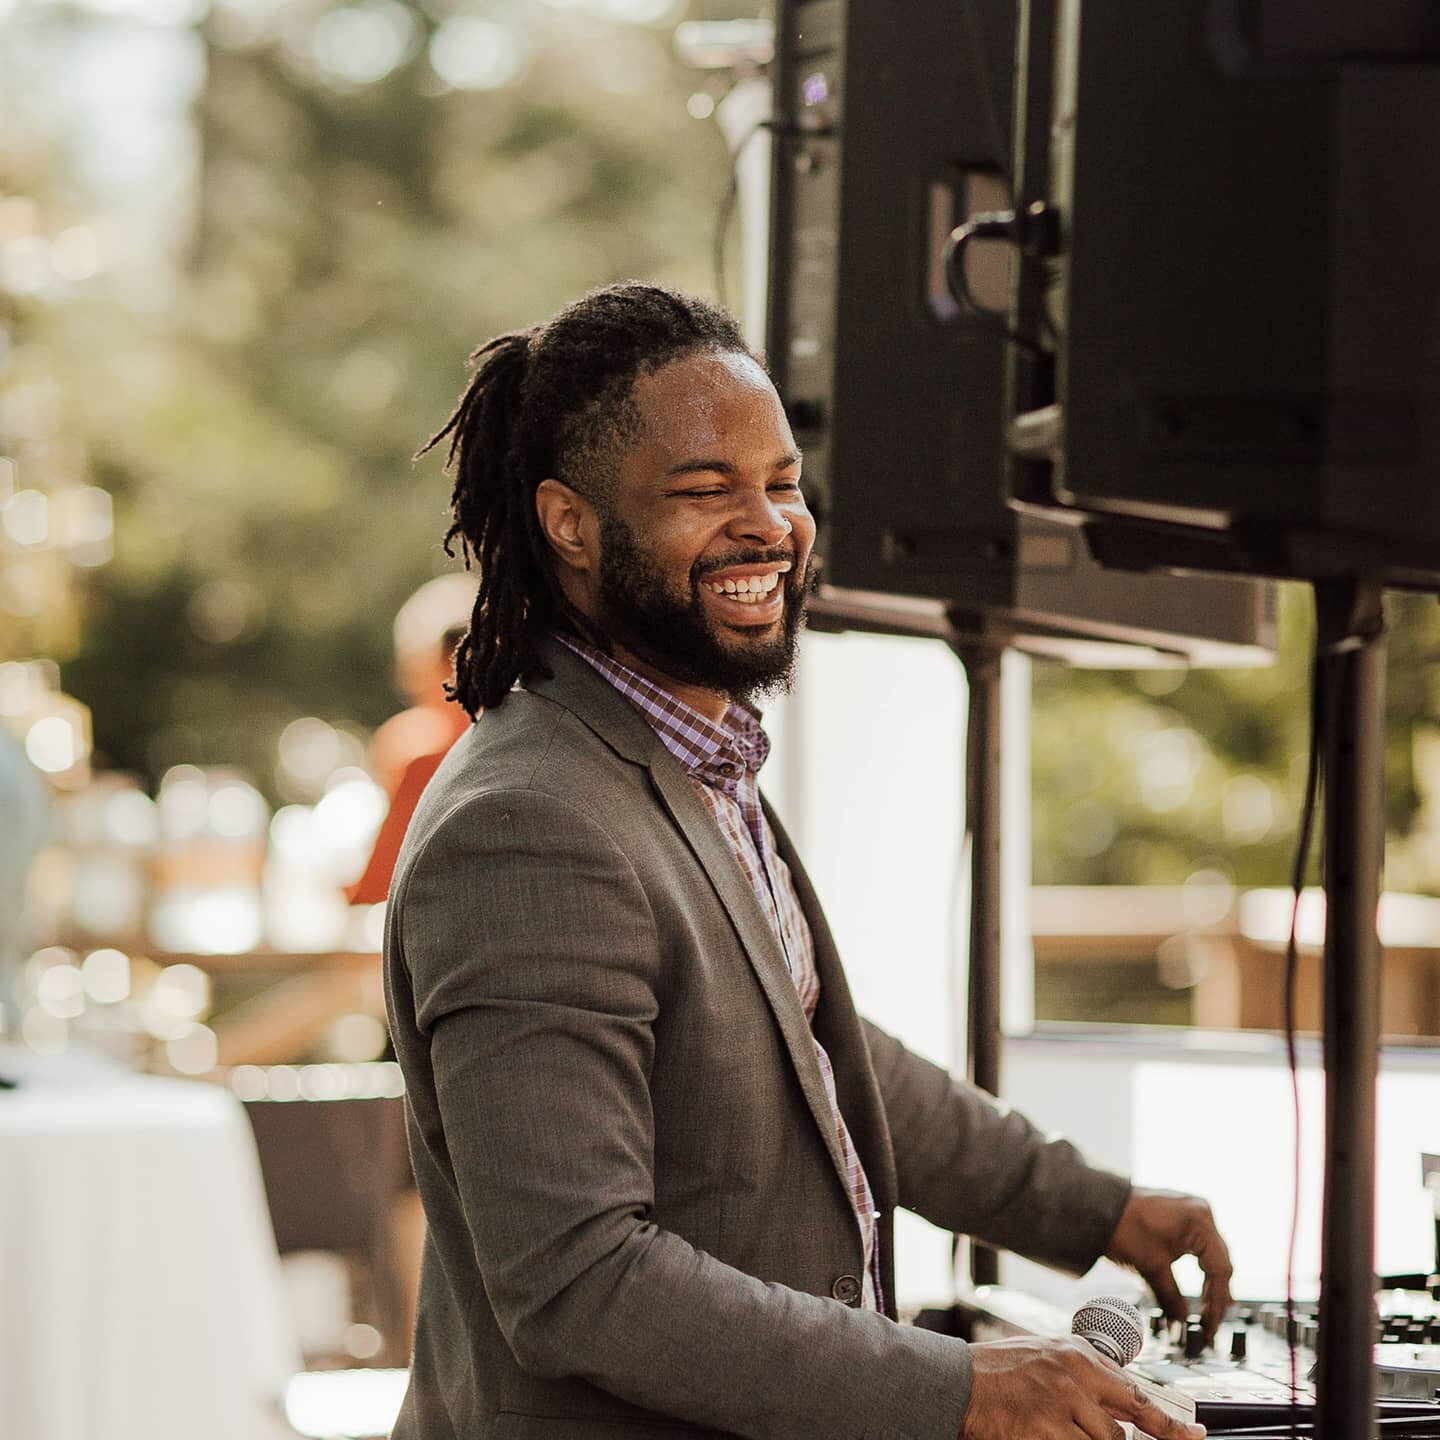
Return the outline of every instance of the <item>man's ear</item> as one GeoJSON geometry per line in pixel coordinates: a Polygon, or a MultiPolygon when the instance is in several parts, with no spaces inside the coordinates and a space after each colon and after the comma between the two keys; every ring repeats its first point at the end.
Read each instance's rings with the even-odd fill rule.
{"type": "Polygon", "coordinates": [[[553,552],[563,564],[578,572],[591,569],[591,556],[587,538],[595,533],[595,516],[593,508],[587,500],[571,487],[556,479],[548,478],[538,484],[535,497],[536,512],[542,530],[553,552]]]}

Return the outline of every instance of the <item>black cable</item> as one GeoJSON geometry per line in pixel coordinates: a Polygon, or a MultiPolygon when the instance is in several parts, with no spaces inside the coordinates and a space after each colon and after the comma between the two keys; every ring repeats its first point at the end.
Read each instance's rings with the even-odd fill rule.
{"type": "Polygon", "coordinates": [[[712,242],[713,281],[717,300],[723,307],[728,308],[725,278],[725,258],[726,240],[739,195],[739,163],[741,155],[753,137],[763,129],[779,129],[779,123],[771,117],[756,122],[744,133],[731,153],[730,175],[726,190],[718,207],[712,242]]]}
{"type": "MultiPolygon", "coordinates": [[[[960,14],[969,32],[969,44],[964,50],[974,69],[974,85],[980,95],[986,128],[990,133],[994,159],[1016,226],[1026,218],[1019,214],[1014,169],[1014,142],[1009,126],[1002,122],[994,88],[991,84],[992,67],[989,62],[990,46],[976,6],[961,4],[960,14]]],[[[1033,359],[1043,355],[1043,343],[1010,326],[1008,317],[975,303],[957,256],[952,270],[947,246],[946,266],[948,287],[957,303],[970,312],[982,326],[1014,345],[1033,359]]],[[[1051,344],[1059,344],[1059,333],[1042,301],[1034,317],[1019,317],[1022,323],[1034,323],[1051,344]]],[[[1024,263],[1017,232],[1010,240],[1017,250],[1016,264],[1024,263]]]]}
{"type": "Polygon", "coordinates": [[[964,250],[972,240],[994,240],[1009,244],[1016,249],[1018,263],[1021,248],[1017,232],[1017,219],[1013,213],[997,212],[976,215],[954,230],[947,241],[943,261],[947,287],[956,303],[980,326],[1017,347],[1032,358],[1038,358],[1043,352],[1040,343],[1012,328],[1006,315],[980,304],[972,295],[964,269],[964,250]]]}
{"type": "MultiPolygon", "coordinates": [[[[1323,707],[1320,698],[1327,663],[1318,645],[1312,663],[1310,691],[1309,752],[1299,828],[1291,878],[1293,902],[1286,952],[1284,999],[1284,1019],[1287,1059],[1291,1084],[1294,1128],[1291,1210],[1291,1220],[1287,1249],[1285,1314],[1292,1403],[1298,1394],[1297,1326],[1295,1316],[1294,1273],[1302,1192],[1302,1117],[1297,1042],[1296,996],[1298,971],[1298,920],[1312,843],[1321,773],[1323,707]]],[[[1299,1434],[1292,1421],[1291,1435],[1299,1434]]]]}

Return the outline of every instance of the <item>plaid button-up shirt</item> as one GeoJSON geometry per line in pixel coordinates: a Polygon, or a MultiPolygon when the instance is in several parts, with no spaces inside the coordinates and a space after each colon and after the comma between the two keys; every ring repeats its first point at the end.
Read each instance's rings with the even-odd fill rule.
{"type": "MultiPolygon", "coordinates": [[[[721,724],[713,721],[625,665],[562,634],[560,640],[589,663],[639,711],[683,768],[716,822],[778,938],[806,1018],[812,1023],[820,992],[812,935],[796,894],[789,868],[777,853],[774,836],[760,804],[757,775],[770,751],[770,740],[756,718],[740,705],[731,704],[721,724]]],[[[865,1256],[862,1304],[871,1309],[881,1309],[876,1214],[872,1192],[838,1104],[832,1064],[823,1046],[811,1035],[830,1106],[865,1256]]]]}

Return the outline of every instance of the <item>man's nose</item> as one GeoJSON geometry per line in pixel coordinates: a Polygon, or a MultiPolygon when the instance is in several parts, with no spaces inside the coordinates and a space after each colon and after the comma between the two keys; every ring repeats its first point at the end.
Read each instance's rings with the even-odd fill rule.
{"type": "Polygon", "coordinates": [[[776,546],[788,537],[793,527],[791,520],[777,500],[766,492],[746,496],[731,523],[731,533],[737,538],[747,539],[766,546],[776,546]]]}

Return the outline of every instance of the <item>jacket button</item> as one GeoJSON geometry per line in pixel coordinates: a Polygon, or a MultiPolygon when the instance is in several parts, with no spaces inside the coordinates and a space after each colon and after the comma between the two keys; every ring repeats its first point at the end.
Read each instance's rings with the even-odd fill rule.
{"type": "Polygon", "coordinates": [[[837,1278],[832,1285],[832,1293],[833,1297],[848,1306],[854,1307],[860,1304],[862,1293],[862,1286],[860,1281],[855,1275],[845,1274],[837,1278]]]}

